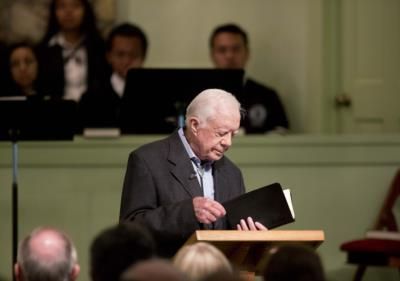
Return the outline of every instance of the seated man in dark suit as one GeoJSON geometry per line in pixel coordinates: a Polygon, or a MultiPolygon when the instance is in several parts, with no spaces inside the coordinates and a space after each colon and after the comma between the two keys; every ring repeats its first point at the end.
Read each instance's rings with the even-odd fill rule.
{"type": "Polygon", "coordinates": [[[80,107],[81,117],[84,127],[119,127],[119,114],[121,102],[125,87],[127,73],[130,68],[140,68],[143,66],[146,56],[148,44],[147,38],[143,30],[138,26],[128,23],[122,23],[111,30],[106,41],[106,59],[111,68],[111,75],[104,81],[98,81],[94,90],[85,94],[82,98],[80,107]]]}
{"type": "Polygon", "coordinates": [[[158,251],[161,256],[171,257],[196,229],[224,229],[233,227],[240,230],[249,230],[266,229],[262,224],[255,222],[250,218],[243,220],[237,226],[228,226],[225,217],[226,211],[220,202],[225,202],[244,193],[245,189],[242,175],[238,167],[223,155],[232,145],[233,138],[238,132],[240,126],[241,112],[240,104],[233,95],[225,91],[217,89],[210,89],[202,92],[193,99],[186,109],[185,127],[180,129],[167,138],[145,145],[132,152],[129,157],[122,194],[120,214],[120,221],[137,221],[147,225],[154,235],[158,244],[158,251]]]}
{"type": "Polygon", "coordinates": [[[145,34],[140,27],[129,23],[125,23],[117,26],[111,31],[106,42],[106,58],[112,69],[112,74],[109,81],[113,91],[117,96],[122,97],[124,90],[127,73],[130,68],[141,68],[143,65],[146,57],[148,42],[145,34]]]}
{"type": "MultiPolygon", "coordinates": [[[[242,126],[247,134],[258,133],[265,133],[273,131],[283,132],[289,129],[289,123],[283,106],[276,91],[251,79],[245,81],[243,92],[238,98],[242,105],[246,111],[246,117],[244,118],[242,126]]],[[[212,61],[217,68],[226,69],[244,69],[249,58],[249,53],[248,38],[246,32],[236,24],[225,24],[215,28],[210,37],[210,53],[212,61]]]]}

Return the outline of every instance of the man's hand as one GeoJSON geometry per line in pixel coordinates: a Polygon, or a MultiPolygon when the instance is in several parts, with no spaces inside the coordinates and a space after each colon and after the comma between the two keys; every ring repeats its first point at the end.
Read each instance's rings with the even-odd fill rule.
{"type": "Polygon", "coordinates": [[[240,224],[237,224],[237,230],[249,231],[250,230],[268,230],[264,225],[258,222],[254,222],[252,218],[248,216],[247,220],[242,219],[240,220],[240,224]]]}
{"type": "Polygon", "coordinates": [[[204,197],[195,197],[194,196],[193,201],[194,212],[197,219],[200,223],[209,224],[214,222],[219,218],[225,216],[226,212],[224,207],[221,204],[214,200],[204,197]]]}

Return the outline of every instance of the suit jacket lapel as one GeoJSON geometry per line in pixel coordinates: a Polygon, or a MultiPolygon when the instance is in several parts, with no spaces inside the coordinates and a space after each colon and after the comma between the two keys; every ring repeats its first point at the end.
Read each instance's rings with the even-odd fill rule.
{"type": "MultiPolygon", "coordinates": [[[[214,163],[213,168],[214,187],[215,193],[215,200],[221,203],[225,202],[230,187],[228,185],[226,181],[226,176],[227,176],[224,172],[225,163],[225,159],[224,157],[214,163]]],[[[213,223],[213,229],[227,229],[226,218],[224,217],[217,220],[217,221],[213,223]]]]}
{"type": "Polygon", "coordinates": [[[169,149],[168,160],[171,164],[170,172],[174,177],[189,194],[193,197],[199,196],[203,196],[203,192],[200,186],[196,175],[188,155],[183,145],[177,131],[169,139],[169,149]]]}
{"type": "Polygon", "coordinates": [[[215,195],[215,200],[219,202],[223,202],[225,197],[226,192],[224,193],[224,189],[227,188],[225,182],[223,175],[224,159],[225,158],[222,158],[214,163],[213,170],[214,185],[215,195]]]}

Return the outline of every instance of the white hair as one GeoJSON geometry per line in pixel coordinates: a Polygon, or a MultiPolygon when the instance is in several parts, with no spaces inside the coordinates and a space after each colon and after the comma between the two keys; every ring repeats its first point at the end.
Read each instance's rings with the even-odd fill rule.
{"type": "Polygon", "coordinates": [[[186,126],[188,126],[188,120],[192,117],[197,117],[200,121],[200,126],[204,126],[206,122],[219,116],[224,115],[231,115],[236,113],[242,114],[241,106],[239,102],[234,95],[226,91],[219,89],[208,89],[199,93],[191,102],[188,106],[186,110],[186,126]]]}

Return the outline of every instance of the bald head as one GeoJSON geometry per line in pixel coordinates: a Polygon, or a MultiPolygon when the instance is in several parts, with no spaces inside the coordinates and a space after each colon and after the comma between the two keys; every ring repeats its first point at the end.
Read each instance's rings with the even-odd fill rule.
{"type": "Polygon", "coordinates": [[[46,280],[50,281],[67,280],[75,280],[79,273],[79,267],[77,264],[77,253],[70,239],[63,233],[57,229],[45,227],[47,228],[37,228],[21,242],[18,252],[17,263],[15,267],[15,272],[19,281],[33,281],[46,280]]]}
{"type": "Polygon", "coordinates": [[[32,236],[31,237],[29,246],[32,256],[44,262],[49,263],[53,263],[63,258],[66,258],[66,250],[67,245],[66,241],[63,235],[51,229],[44,229],[39,231],[32,236]]]}

